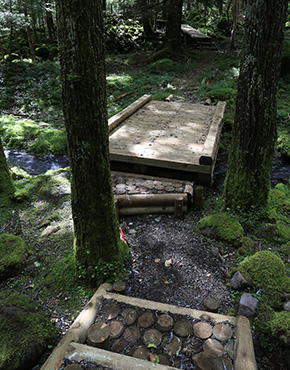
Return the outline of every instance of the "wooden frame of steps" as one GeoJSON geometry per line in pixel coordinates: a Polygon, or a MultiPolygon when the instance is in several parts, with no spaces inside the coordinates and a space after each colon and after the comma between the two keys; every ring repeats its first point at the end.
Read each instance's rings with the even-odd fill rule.
{"type": "Polygon", "coordinates": [[[227,322],[235,326],[234,367],[235,370],[257,370],[249,319],[243,316],[227,316],[210,312],[176,306],[135,298],[125,296],[120,294],[112,293],[112,285],[106,283],[101,285],[73,323],[68,331],[53,351],[40,370],[56,370],[60,368],[64,360],[67,359],[78,361],[84,360],[98,363],[116,370],[132,370],[136,369],[145,370],[153,369],[158,370],[178,370],[177,368],[150,362],[120,354],[114,353],[108,350],[92,347],[85,344],[88,336],[89,329],[96,319],[99,313],[100,308],[104,299],[107,299],[148,310],[149,309],[172,314],[182,315],[196,319],[203,320],[205,316],[212,324],[217,325],[227,322]]]}
{"type": "Polygon", "coordinates": [[[111,169],[117,171],[142,174],[191,181],[198,185],[210,186],[213,178],[213,172],[218,150],[219,140],[223,123],[226,102],[220,102],[215,106],[182,102],[174,102],[152,101],[150,95],[145,95],[139,99],[109,120],[109,136],[111,169]]]}

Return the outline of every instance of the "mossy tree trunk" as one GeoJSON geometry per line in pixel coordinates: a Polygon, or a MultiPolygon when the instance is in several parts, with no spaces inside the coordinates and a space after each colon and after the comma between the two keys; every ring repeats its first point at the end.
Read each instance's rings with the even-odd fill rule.
{"type": "Polygon", "coordinates": [[[270,186],[270,176],[276,133],[276,99],[279,76],[282,47],[288,0],[248,0],[247,4],[244,43],[244,53],[242,57],[236,104],[236,110],[232,141],[228,162],[228,167],[223,194],[224,207],[234,211],[238,208],[246,210],[252,207],[263,207],[267,205],[268,194],[270,186]]]}
{"type": "MultiPolygon", "coordinates": [[[[113,195],[110,172],[107,113],[106,106],[106,88],[102,9],[102,2],[95,0],[85,0],[81,2],[74,0],[57,0],[56,4],[57,8],[57,21],[62,80],[63,104],[68,143],[71,171],[72,205],[75,239],[75,255],[77,263],[83,267],[88,278],[101,275],[100,269],[105,269],[109,266],[113,272],[113,267],[123,262],[123,252],[119,234],[119,229],[113,195]]],[[[107,278],[103,273],[103,279],[107,278]]]]}
{"type": "Polygon", "coordinates": [[[167,21],[165,41],[164,49],[171,51],[169,52],[175,52],[176,48],[180,47],[181,41],[181,26],[182,14],[183,0],[169,0],[167,3],[167,21]]]}
{"type": "Polygon", "coordinates": [[[5,199],[9,198],[15,191],[14,183],[13,182],[9,168],[7,163],[2,144],[1,139],[0,140],[0,198],[5,199]]]}

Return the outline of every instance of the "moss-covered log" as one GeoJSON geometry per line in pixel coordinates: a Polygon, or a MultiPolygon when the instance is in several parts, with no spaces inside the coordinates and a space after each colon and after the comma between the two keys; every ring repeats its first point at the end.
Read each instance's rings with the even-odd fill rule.
{"type": "Polygon", "coordinates": [[[71,182],[72,194],[72,211],[74,223],[75,241],[75,254],[77,262],[83,267],[83,272],[86,277],[108,279],[123,262],[124,251],[120,241],[118,224],[111,184],[108,139],[108,129],[106,105],[106,89],[102,9],[102,3],[96,0],[86,0],[81,2],[68,0],[58,0],[57,5],[57,19],[61,68],[63,92],[63,105],[68,141],[69,154],[72,176],[71,182]]]}
{"type": "Polygon", "coordinates": [[[234,129],[223,196],[225,208],[230,208],[234,210],[238,207],[246,210],[250,207],[261,207],[266,206],[270,184],[270,175],[276,132],[276,99],[283,39],[288,0],[248,0],[246,14],[247,18],[245,27],[244,52],[242,59],[238,88],[234,129]]]}

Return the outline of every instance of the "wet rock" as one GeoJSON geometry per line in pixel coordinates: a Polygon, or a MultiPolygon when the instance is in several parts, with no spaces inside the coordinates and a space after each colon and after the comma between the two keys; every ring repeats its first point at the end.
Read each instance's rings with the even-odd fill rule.
{"type": "Polygon", "coordinates": [[[244,278],[243,274],[239,271],[237,271],[233,276],[231,280],[231,287],[236,290],[242,290],[250,286],[249,282],[244,278]]]}
{"type": "Polygon", "coordinates": [[[285,302],[283,307],[284,309],[284,311],[290,311],[290,301],[286,302],[285,302]]]}
{"type": "Polygon", "coordinates": [[[257,316],[258,312],[258,307],[259,303],[258,299],[254,298],[253,296],[248,293],[244,293],[241,298],[240,301],[239,306],[238,315],[242,315],[251,318],[249,317],[253,317],[257,316]]]}

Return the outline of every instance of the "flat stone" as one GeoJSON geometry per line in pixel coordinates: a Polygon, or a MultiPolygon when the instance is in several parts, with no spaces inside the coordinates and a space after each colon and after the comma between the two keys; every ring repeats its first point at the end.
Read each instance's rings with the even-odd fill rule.
{"type": "Polygon", "coordinates": [[[248,293],[244,293],[241,298],[240,301],[239,306],[238,315],[242,315],[251,318],[249,317],[253,317],[257,316],[258,312],[258,307],[259,303],[258,299],[254,298],[253,296],[248,293]]]}

